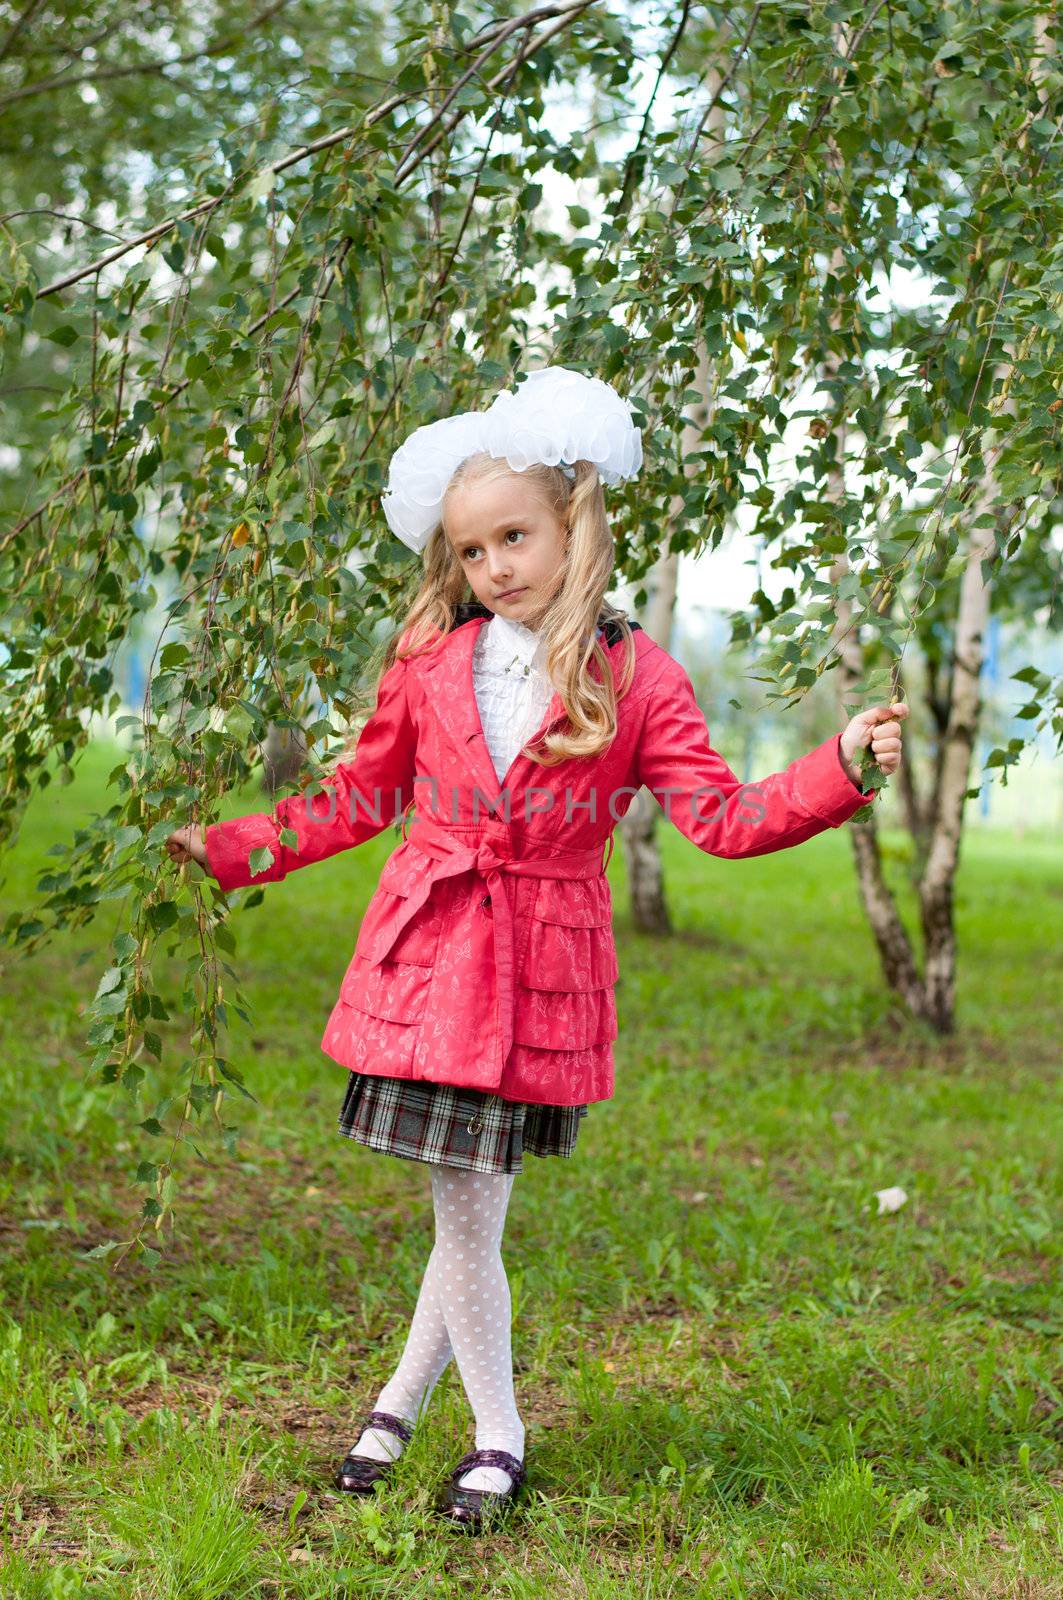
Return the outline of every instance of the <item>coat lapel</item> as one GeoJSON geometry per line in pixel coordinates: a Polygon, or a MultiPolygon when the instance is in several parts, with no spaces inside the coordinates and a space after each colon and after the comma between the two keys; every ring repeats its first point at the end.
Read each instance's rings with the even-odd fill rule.
{"type": "MultiPolygon", "coordinates": [[[[418,660],[418,670],[427,688],[429,705],[462,761],[471,767],[473,779],[482,792],[497,797],[516,766],[523,758],[518,754],[500,784],[486,741],[474,691],[472,667],[473,650],[480,629],[488,618],[476,617],[448,633],[438,645],[418,660]]],[[[538,738],[566,714],[561,693],[555,691],[540,725],[526,743],[538,738]]],[[[602,640],[604,647],[611,655],[614,647],[602,640]]]]}
{"type": "Polygon", "coordinates": [[[473,779],[482,792],[496,796],[499,785],[486,743],[473,690],[472,667],[472,651],[484,619],[476,619],[453,630],[419,662],[419,672],[426,686],[428,705],[464,765],[470,767],[473,779]]]}

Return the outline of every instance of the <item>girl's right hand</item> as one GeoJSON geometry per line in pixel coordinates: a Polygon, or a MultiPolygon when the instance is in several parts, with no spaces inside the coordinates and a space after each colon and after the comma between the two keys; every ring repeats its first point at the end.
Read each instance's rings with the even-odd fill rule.
{"type": "Polygon", "coordinates": [[[192,860],[209,871],[209,865],[205,844],[205,830],[202,825],[192,825],[175,830],[165,841],[167,851],[175,862],[181,866],[192,860]]]}

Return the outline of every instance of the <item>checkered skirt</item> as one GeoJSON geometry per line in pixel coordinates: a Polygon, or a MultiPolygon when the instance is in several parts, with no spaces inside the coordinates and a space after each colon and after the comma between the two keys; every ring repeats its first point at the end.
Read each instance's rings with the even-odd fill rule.
{"type": "Polygon", "coordinates": [[[524,1153],[571,1157],[586,1105],[558,1106],[506,1100],[495,1094],[456,1086],[363,1073],[351,1069],[338,1122],[339,1132],[376,1150],[406,1158],[482,1172],[521,1173],[524,1153]]]}

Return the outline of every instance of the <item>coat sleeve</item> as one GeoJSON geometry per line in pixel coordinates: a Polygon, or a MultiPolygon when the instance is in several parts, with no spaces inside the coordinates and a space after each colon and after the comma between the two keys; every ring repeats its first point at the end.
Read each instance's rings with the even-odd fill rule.
{"type": "Polygon", "coordinates": [[[713,747],[688,674],[671,656],[649,693],[635,761],[635,782],[649,788],[659,800],[670,820],[702,851],[719,857],[736,858],[769,853],[794,846],[831,827],[838,827],[873,800],[875,789],[864,791],[853,782],[842,763],[839,732],[779,772],[744,786],[713,747]]]}
{"type": "Polygon", "coordinates": [[[302,791],[281,800],[272,814],[255,813],[209,825],[205,831],[205,847],[210,871],[224,891],[279,880],[297,868],[308,866],[374,837],[406,810],[413,796],[416,736],[408,703],[405,659],[397,659],[380,677],[374,711],[362,727],[352,759],[340,764],[312,797],[302,791]],[[272,864],[251,876],[249,853],[266,846],[273,856],[272,864]],[[280,830],[289,829],[296,835],[296,845],[280,843],[280,830]]]}

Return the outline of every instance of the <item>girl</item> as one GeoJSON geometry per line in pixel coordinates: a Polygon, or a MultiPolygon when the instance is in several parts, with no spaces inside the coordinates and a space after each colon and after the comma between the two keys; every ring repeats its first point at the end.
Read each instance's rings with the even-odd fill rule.
{"type": "Polygon", "coordinates": [[[511,1503],[525,1480],[525,1430],[513,1393],[510,1291],[499,1247],[512,1186],[525,1154],[570,1157],[587,1104],[612,1097],[617,965],[602,848],[642,785],[665,797],[666,815],[705,852],[735,858],[788,848],[844,821],[871,802],[851,762],[868,743],[885,773],[899,766],[904,703],[874,707],[780,773],[744,787],[712,747],[686,671],[605,599],[615,560],[602,489],[638,472],[642,443],[627,406],[609,385],[557,367],[535,372],[483,412],[463,413],[417,429],[393,455],[383,506],[391,531],[424,557],[424,581],[384,656],[374,711],[315,795],[284,798],[274,812],[174,832],[167,844],[175,861],[198,860],[226,890],[283,876],[362,842],[402,816],[404,839],[385,864],[321,1043],[349,1072],[338,1129],[369,1148],[428,1163],[436,1231],[402,1356],[335,1478],[342,1491],[364,1494],[389,1473],[453,1355],[476,1420],[476,1449],[459,1460],[436,1509],[453,1523],[477,1532],[511,1503]],[[267,867],[252,873],[248,857],[265,846],[267,867]]]}

